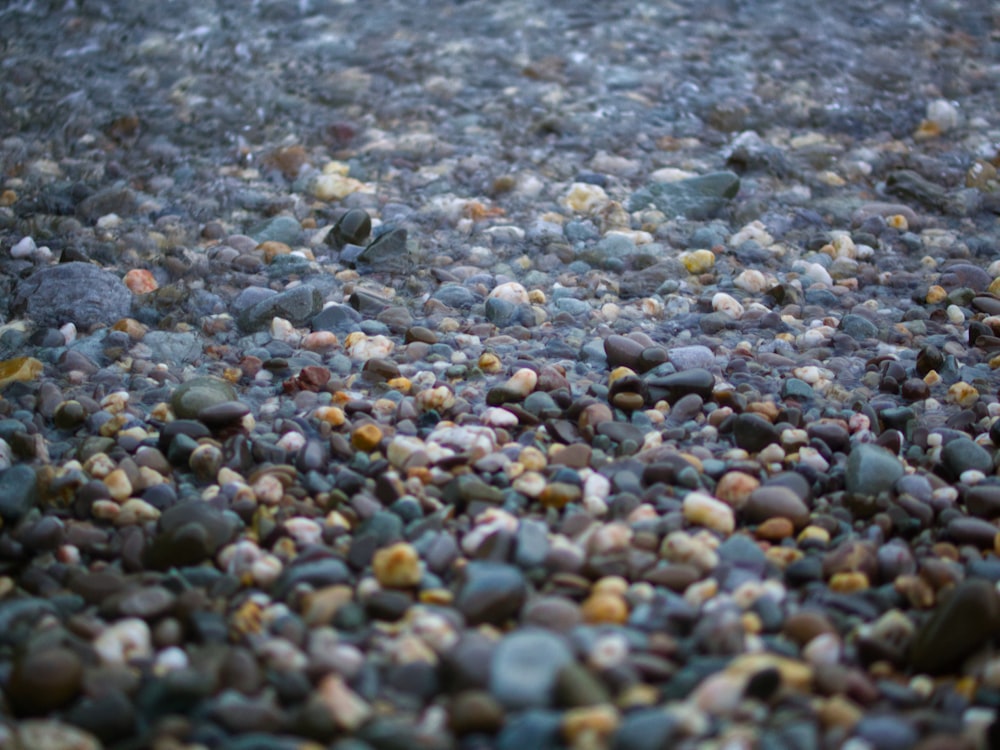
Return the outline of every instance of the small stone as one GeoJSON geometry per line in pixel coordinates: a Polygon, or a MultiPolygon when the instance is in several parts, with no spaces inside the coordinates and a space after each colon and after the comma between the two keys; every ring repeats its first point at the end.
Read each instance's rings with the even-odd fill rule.
{"type": "Polygon", "coordinates": [[[507,564],[475,561],[468,564],[464,571],[464,579],[455,598],[455,607],[466,619],[471,626],[483,623],[502,624],[519,612],[526,596],[527,590],[523,574],[518,568],[507,564]]]}
{"type": "Polygon", "coordinates": [[[706,527],[727,536],[735,530],[735,516],[731,507],[723,502],[703,493],[692,492],[685,497],[683,503],[683,511],[685,519],[690,523],[706,527]]]}
{"type": "Polygon", "coordinates": [[[95,639],[93,646],[98,656],[105,665],[125,667],[134,659],[145,659],[152,655],[151,635],[149,627],[143,620],[134,617],[121,620],[109,626],[95,639]]]}
{"type": "Polygon", "coordinates": [[[769,445],[780,442],[780,431],[770,422],[757,414],[745,412],[738,415],[734,423],[733,432],[735,440],[737,446],[751,453],[756,453],[761,451],[769,445]]]}
{"type": "Polygon", "coordinates": [[[151,272],[145,269],[132,269],[124,276],[124,283],[133,294],[140,295],[147,294],[154,291],[160,287],[151,272]]]}
{"type": "Polygon", "coordinates": [[[560,670],[574,660],[571,652],[562,638],[548,631],[526,628],[511,633],[503,638],[493,652],[489,680],[490,693],[503,705],[510,710],[549,707],[553,700],[553,693],[560,670]]]}
{"type": "Polygon", "coordinates": [[[371,219],[368,213],[362,209],[351,209],[338,219],[328,236],[328,240],[338,248],[348,244],[361,245],[366,241],[371,232],[371,219]]]}
{"type": "Polygon", "coordinates": [[[421,576],[421,568],[419,556],[413,546],[407,543],[401,542],[389,547],[378,550],[373,557],[372,566],[375,576],[381,585],[394,588],[410,588],[419,584],[421,576]]]}
{"type": "Polygon", "coordinates": [[[588,183],[574,182],[565,195],[561,198],[560,203],[571,211],[586,214],[593,214],[608,205],[609,199],[603,188],[598,185],[588,183]]]}
{"type": "Polygon", "coordinates": [[[33,508],[39,502],[39,495],[35,469],[25,464],[16,464],[0,473],[0,517],[3,521],[4,526],[14,525],[33,508]]]}
{"type": "Polygon", "coordinates": [[[376,424],[372,422],[366,422],[356,427],[351,434],[351,445],[357,450],[365,452],[372,452],[378,448],[382,439],[383,435],[381,428],[376,424]]]}
{"type": "Polygon", "coordinates": [[[715,266],[715,256],[710,250],[702,249],[686,252],[680,254],[679,259],[690,273],[694,275],[698,275],[709,272],[715,266]]]}
{"type": "Polygon", "coordinates": [[[613,592],[595,592],[581,604],[580,611],[585,622],[593,624],[607,623],[623,625],[627,620],[629,615],[629,608],[623,596],[613,592]]]}
{"type": "Polygon", "coordinates": [[[809,518],[809,509],[803,501],[795,492],[788,488],[780,485],[770,485],[761,487],[752,492],[741,512],[744,517],[752,523],[762,523],[770,519],[777,517],[788,519],[797,528],[801,528],[808,524],[809,518]]]}

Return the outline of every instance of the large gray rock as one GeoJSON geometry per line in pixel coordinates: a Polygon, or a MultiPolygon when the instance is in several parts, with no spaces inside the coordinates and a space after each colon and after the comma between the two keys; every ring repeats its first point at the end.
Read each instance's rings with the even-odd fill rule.
{"type": "Polygon", "coordinates": [[[13,309],[15,314],[26,316],[38,326],[55,328],[72,321],[82,331],[101,324],[111,325],[129,314],[133,295],[118,276],[91,263],[71,262],[42,268],[18,284],[13,309]]]}

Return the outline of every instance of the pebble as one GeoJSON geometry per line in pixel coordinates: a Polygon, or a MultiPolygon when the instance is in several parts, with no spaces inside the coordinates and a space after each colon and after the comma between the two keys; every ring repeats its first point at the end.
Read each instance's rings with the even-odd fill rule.
{"type": "Polygon", "coordinates": [[[553,703],[555,686],[560,670],[574,661],[573,655],[562,638],[545,630],[523,629],[509,634],[502,638],[493,652],[490,665],[489,689],[494,698],[509,710],[520,710],[549,707],[553,703]]]}
{"type": "Polygon", "coordinates": [[[862,443],[854,446],[848,458],[845,475],[846,488],[849,493],[873,495],[891,489],[904,473],[904,465],[889,451],[871,443],[862,443]]]}
{"type": "Polygon", "coordinates": [[[520,611],[527,593],[526,585],[522,572],[516,567],[502,563],[482,562],[470,562],[465,568],[463,581],[455,597],[455,607],[466,619],[470,624],[490,623],[500,625],[520,611]]]}

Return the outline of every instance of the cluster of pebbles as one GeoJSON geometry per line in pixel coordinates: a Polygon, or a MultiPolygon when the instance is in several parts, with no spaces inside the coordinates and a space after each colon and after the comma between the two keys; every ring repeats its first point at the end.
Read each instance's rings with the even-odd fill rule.
{"type": "Polygon", "coordinates": [[[20,3],[0,11],[5,34],[0,114],[0,748],[444,750],[657,750],[668,747],[885,750],[998,747],[1000,696],[1000,375],[1000,17],[990,3],[847,3],[818,11],[809,3],[602,4],[497,2],[383,4],[303,3],[62,4],[20,3]]]}

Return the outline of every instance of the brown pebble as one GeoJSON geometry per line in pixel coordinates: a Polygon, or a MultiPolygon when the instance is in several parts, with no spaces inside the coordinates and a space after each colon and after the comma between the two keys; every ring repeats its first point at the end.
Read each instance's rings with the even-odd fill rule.
{"type": "Polygon", "coordinates": [[[573,484],[562,482],[554,482],[546,485],[539,496],[539,500],[543,506],[551,508],[561,509],[570,503],[579,501],[582,496],[582,492],[581,488],[573,484]]]}
{"type": "Polygon", "coordinates": [[[21,715],[34,715],[46,713],[62,707],[74,698],[80,691],[83,678],[83,666],[79,657],[73,652],[64,648],[52,648],[27,654],[17,661],[10,676],[6,692],[16,712],[21,715]]]}
{"type": "Polygon", "coordinates": [[[782,634],[802,647],[817,636],[823,634],[837,635],[837,631],[834,625],[825,614],[816,610],[802,609],[789,615],[783,625],[782,634]]]}
{"type": "Polygon", "coordinates": [[[628,619],[629,613],[628,607],[623,597],[617,593],[607,592],[596,592],[587,598],[581,605],[581,611],[584,621],[591,624],[622,624],[628,619]]]}
{"type": "Polygon", "coordinates": [[[592,453],[592,447],[583,443],[575,443],[553,453],[550,460],[552,464],[566,466],[576,469],[587,468],[589,465],[592,453]]]}
{"type": "Polygon", "coordinates": [[[778,485],[762,486],[753,491],[742,510],[744,517],[752,523],[761,523],[769,519],[779,517],[788,519],[797,528],[803,528],[809,521],[809,510],[804,501],[792,490],[786,487],[778,485]]]}
{"type": "Polygon", "coordinates": [[[775,542],[791,537],[794,533],[794,525],[789,519],[781,517],[767,519],[757,527],[754,533],[760,539],[775,542]]]}
{"type": "Polygon", "coordinates": [[[458,694],[452,699],[449,714],[449,727],[456,735],[461,736],[480,733],[493,734],[498,731],[503,724],[505,716],[504,709],[500,704],[489,692],[481,690],[467,690],[458,694]]]}

